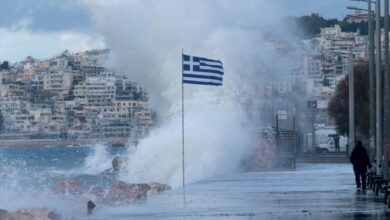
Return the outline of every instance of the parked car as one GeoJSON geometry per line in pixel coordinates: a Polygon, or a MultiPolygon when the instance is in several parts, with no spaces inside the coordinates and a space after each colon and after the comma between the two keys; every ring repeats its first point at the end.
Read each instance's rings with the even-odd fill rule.
{"type": "MultiPolygon", "coordinates": [[[[317,145],[316,150],[317,152],[321,153],[336,152],[335,139],[334,137],[338,135],[329,135],[329,137],[326,142],[320,143],[317,145]]],[[[347,148],[347,138],[343,136],[338,136],[339,138],[339,151],[341,152],[345,152],[347,148]]]]}

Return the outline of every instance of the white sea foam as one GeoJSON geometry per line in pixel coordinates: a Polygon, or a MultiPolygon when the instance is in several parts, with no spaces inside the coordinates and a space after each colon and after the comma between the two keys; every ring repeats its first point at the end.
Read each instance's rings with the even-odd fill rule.
{"type": "Polygon", "coordinates": [[[100,174],[104,171],[111,168],[112,164],[111,166],[112,157],[108,151],[107,146],[103,144],[97,144],[91,147],[91,149],[92,153],[88,156],[85,158],[84,165],[81,169],[81,172],[84,174],[96,175],[100,174]]]}
{"type": "Polygon", "coordinates": [[[72,216],[81,216],[84,212],[84,206],[80,206],[79,202],[73,200],[69,198],[66,198],[57,194],[52,191],[53,178],[58,177],[57,171],[59,170],[48,167],[44,170],[40,170],[35,167],[31,167],[27,165],[26,161],[18,158],[5,158],[0,151],[0,208],[12,211],[19,209],[36,207],[34,208],[46,207],[56,210],[63,215],[64,219],[68,219],[72,216]]]}
{"type": "MultiPolygon", "coordinates": [[[[244,155],[251,139],[250,134],[239,122],[242,116],[228,109],[222,107],[220,108],[207,108],[191,110],[186,118],[185,135],[185,167],[187,176],[186,181],[191,182],[217,175],[232,173],[239,171],[241,159],[244,155]],[[207,121],[205,121],[205,114],[207,114],[207,121]]],[[[175,117],[163,126],[153,131],[151,136],[140,142],[138,149],[131,155],[125,170],[120,177],[129,182],[146,182],[155,181],[169,184],[174,187],[181,186],[182,170],[182,151],[181,128],[181,117],[175,117]]]]}

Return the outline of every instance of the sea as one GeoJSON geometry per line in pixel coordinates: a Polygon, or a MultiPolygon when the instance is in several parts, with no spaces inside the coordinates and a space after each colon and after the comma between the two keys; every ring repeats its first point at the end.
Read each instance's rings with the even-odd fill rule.
{"type": "Polygon", "coordinates": [[[74,197],[58,193],[52,190],[57,182],[66,179],[75,179],[81,183],[83,190],[87,191],[92,187],[106,187],[111,185],[118,181],[114,175],[102,175],[112,168],[112,162],[113,158],[127,155],[129,147],[108,147],[102,144],[94,145],[54,147],[0,147],[0,209],[5,209],[10,211],[14,211],[19,209],[40,208],[46,208],[53,209],[60,213],[66,219],[77,219],[86,215],[86,204],[74,197]]]}

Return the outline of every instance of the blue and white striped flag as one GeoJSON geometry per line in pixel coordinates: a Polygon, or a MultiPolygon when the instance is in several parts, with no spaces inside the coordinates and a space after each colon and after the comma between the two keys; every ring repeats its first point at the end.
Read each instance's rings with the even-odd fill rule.
{"type": "Polygon", "coordinates": [[[214,60],[205,58],[186,55],[183,54],[183,83],[190,84],[212,85],[221,87],[224,73],[223,68],[223,63],[218,60],[214,60]]]}

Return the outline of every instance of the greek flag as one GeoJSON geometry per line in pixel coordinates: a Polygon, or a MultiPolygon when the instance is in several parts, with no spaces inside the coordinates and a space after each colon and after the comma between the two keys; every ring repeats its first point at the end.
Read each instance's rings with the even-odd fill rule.
{"type": "Polygon", "coordinates": [[[212,85],[221,87],[224,73],[223,68],[223,64],[220,60],[215,60],[199,57],[191,56],[183,54],[183,83],[190,84],[212,85]]]}

